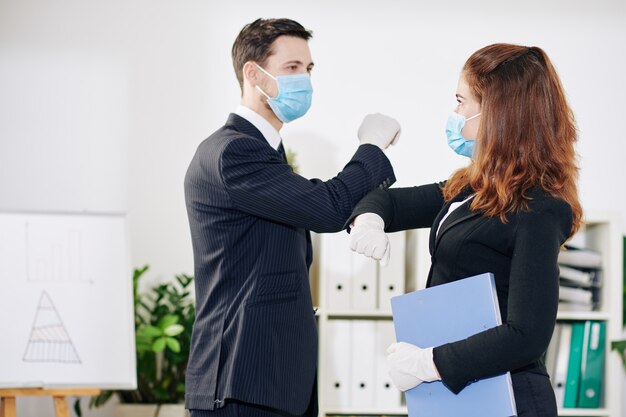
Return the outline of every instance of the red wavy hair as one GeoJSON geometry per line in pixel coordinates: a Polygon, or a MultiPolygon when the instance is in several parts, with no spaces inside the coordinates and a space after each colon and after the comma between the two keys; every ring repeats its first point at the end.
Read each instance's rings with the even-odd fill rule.
{"type": "Polygon", "coordinates": [[[578,197],[577,186],[578,170],[574,145],[578,137],[573,114],[567,102],[559,77],[545,52],[537,47],[529,47],[507,44],[493,44],[476,51],[465,63],[462,73],[471,90],[481,105],[481,120],[473,159],[470,165],[455,172],[446,183],[443,190],[445,199],[450,200],[468,185],[476,192],[470,208],[482,211],[488,216],[499,216],[502,222],[506,222],[506,213],[528,210],[528,191],[534,187],[540,187],[549,194],[568,203],[573,211],[572,235],[579,229],[582,219],[582,209],[578,197]]]}

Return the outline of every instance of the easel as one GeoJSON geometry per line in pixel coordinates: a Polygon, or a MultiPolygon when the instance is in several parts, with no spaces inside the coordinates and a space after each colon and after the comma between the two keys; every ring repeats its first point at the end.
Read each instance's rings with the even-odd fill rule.
{"type": "Polygon", "coordinates": [[[16,397],[27,396],[52,396],[55,409],[56,417],[70,417],[69,410],[66,396],[81,396],[96,395],[100,394],[100,389],[93,388],[65,389],[52,389],[30,388],[16,388],[14,389],[0,389],[0,417],[16,417],[16,397]]]}

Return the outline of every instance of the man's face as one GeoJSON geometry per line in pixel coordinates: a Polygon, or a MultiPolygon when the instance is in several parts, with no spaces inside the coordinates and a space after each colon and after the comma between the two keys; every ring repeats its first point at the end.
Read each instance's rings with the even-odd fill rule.
{"type": "MultiPolygon", "coordinates": [[[[272,43],[272,54],[268,59],[263,68],[269,73],[275,77],[282,75],[287,75],[311,73],[314,65],[312,61],[310,50],[307,41],[301,38],[289,36],[280,36],[272,43]]],[[[277,82],[258,69],[257,77],[259,86],[271,97],[276,97],[278,94],[277,82]]]]}

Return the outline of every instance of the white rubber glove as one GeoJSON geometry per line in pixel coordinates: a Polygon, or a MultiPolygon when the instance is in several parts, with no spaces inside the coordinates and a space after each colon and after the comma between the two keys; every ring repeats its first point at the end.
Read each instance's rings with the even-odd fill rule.
{"type": "Polygon", "coordinates": [[[403,342],[391,344],[387,350],[387,364],[390,376],[393,383],[399,390],[404,391],[411,389],[423,382],[431,382],[441,379],[435,366],[433,359],[433,348],[423,349],[411,344],[403,342]]]}
{"type": "Polygon", "coordinates": [[[363,213],[355,218],[350,234],[351,235],[350,246],[352,250],[358,253],[374,259],[379,260],[381,265],[384,266],[388,265],[390,254],[390,247],[389,240],[384,231],[384,221],[379,215],[372,213],[363,213]]]}
{"type": "Polygon", "coordinates": [[[399,123],[394,119],[388,116],[379,113],[366,115],[358,131],[358,137],[361,144],[373,144],[384,150],[391,144],[396,144],[399,139],[401,128],[399,123]]]}

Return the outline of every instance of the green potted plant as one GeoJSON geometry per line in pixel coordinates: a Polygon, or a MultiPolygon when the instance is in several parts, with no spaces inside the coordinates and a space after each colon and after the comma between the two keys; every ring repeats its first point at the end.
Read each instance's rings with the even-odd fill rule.
{"type": "MultiPolygon", "coordinates": [[[[176,275],[175,282],[164,283],[151,287],[147,292],[140,294],[138,290],[139,281],[150,266],[146,265],[133,271],[133,283],[137,369],[137,390],[126,390],[104,391],[99,395],[92,397],[89,404],[90,408],[102,406],[115,394],[119,399],[118,415],[127,415],[138,416],[142,407],[151,417],[172,413],[165,410],[172,404],[177,404],[175,414],[181,417],[184,415],[184,380],[189,353],[192,329],[195,317],[195,308],[189,288],[194,278],[184,274],[176,275]],[[127,410],[131,404],[145,406],[127,410]]],[[[74,405],[78,416],[82,415],[78,400],[74,405]]]]}

